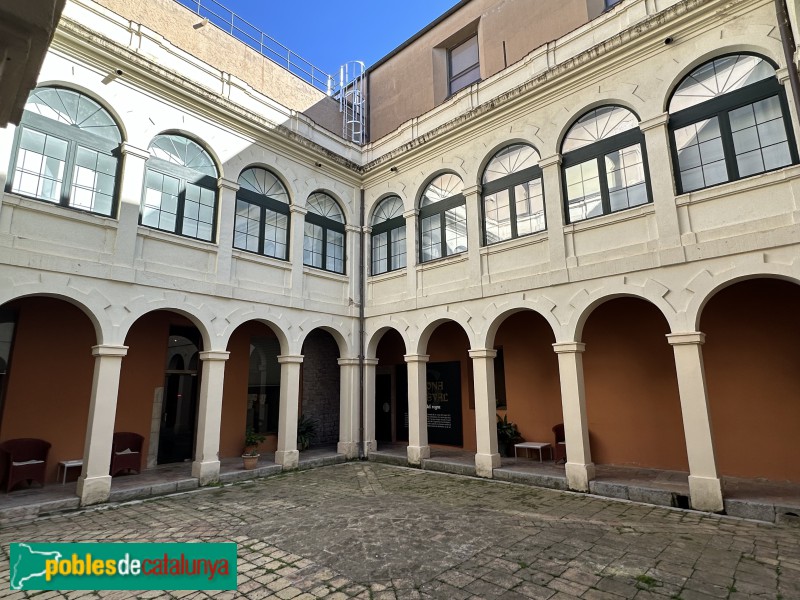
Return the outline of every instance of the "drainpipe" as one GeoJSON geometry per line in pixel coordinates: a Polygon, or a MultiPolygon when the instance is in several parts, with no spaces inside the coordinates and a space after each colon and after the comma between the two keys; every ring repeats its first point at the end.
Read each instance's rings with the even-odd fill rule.
{"type": "Polygon", "coordinates": [[[365,431],[367,402],[364,396],[365,392],[365,309],[364,301],[365,297],[365,193],[363,187],[360,191],[360,230],[359,237],[360,241],[359,248],[360,255],[359,266],[359,298],[358,302],[359,310],[359,397],[360,404],[359,443],[359,459],[366,459],[366,448],[365,431]]]}
{"type": "Polygon", "coordinates": [[[778,25],[788,70],[789,78],[796,110],[799,118],[800,116],[800,80],[794,58],[796,47],[794,36],[790,24],[789,15],[786,0],[775,0],[775,5],[778,25]]]}

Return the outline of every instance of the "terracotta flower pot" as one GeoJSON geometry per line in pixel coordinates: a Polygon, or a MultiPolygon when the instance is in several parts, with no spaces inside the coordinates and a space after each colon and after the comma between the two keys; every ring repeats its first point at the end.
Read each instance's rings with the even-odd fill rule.
{"type": "Polygon", "coordinates": [[[260,455],[256,453],[256,455],[242,455],[243,463],[243,468],[246,470],[251,470],[256,468],[260,455]]]}

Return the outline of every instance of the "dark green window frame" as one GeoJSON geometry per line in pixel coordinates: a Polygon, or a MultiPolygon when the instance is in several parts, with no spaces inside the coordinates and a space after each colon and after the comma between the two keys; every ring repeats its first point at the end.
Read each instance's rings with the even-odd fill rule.
{"type": "MultiPolygon", "coordinates": [[[[709,188],[784,168],[789,165],[779,167],[744,176],[740,176],[730,123],[729,113],[745,106],[777,96],[780,103],[792,165],[799,164],[798,153],[785,89],[778,81],[776,76],[750,84],[738,90],[732,91],[669,115],[669,129],[671,152],[677,194],[684,194],[675,131],[692,124],[714,118],[718,118],[728,180],[689,190],[696,191],[709,188]]],[[[726,55],[713,58],[716,60],[726,55]]]]}
{"type": "MultiPolygon", "coordinates": [[[[393,271],[405,269],[405,265],[392,268],[392,231],[398,230],[406,226],[406,219],[402,216],[398,216],[372,226],[371,236],[372,240],[371,248],[374,248],[375,237],[387,233],[387,248],[385,269],[379,272],[372,272],[373,275],[386,273],[393,271]]],[[[370,262],[371,268],[374,262],[371,258],[370,262]]]]}
{"type": "Polygon", "coordinates": [[[322,230],[322,266],[315,266],[304,261],[304,265],[334,273],[345,274],[346,270],[345,267],[347,259],[347,239],[345,225],[316,213],[308,212],[305,216],[306,222],[319,226],[322,230]],[[328,256],[327,251],[329,231],[341,233],[343,237],[342,258],[342,270],[340,271],[328,267],[328,256]]]}
{"type": "Polygon", "coordinates": [[[291,218],[289,205],[285,203],[247,189],[240,188],[236,194],[237,201],[243,201],[258,207],[260,211],[259,224],[259,242],[258,251],[254,252],[234,245],[236,249],[282,260],[289,260],[289,233],[291,230],[291,218]],[[285,252],[283,256],[274,256],[270,254],[265,254],[264,250],[266,222],[266,209],[279,214],[285,215],[287,219],[285,252]]]}
{"type": "MultiPolygon", "coordinates": [[[[512,234],[510,239],[531,235],[547,230],[547,223],[546,210],[543,214],[544,220],[544,228],[538,231],[519,235],[516,210],[515,187],[543,177],[542,170],[539,166],[533,166],[482,185],[481,202],[481,210],[483,245],[487,246],[509,240],[499,240],[490,243],[487,239],[485,205],[484,196],[507,190],[509,194],[509,206],[512,234]]],[[[542,195],[544,203],[544,189],[542,189],[542,195]]],[[[545,182],[541,181],[542,188],[545,182]]]]}
{"type": "Polygon", "coordinates": [[[420,262],[429,262],[450,256],[461,254],[467,251],[466,249],[459,252],[448,253],[447,249],[446,222],[446,214],[449,210],[463,206],[466,208],[466,202],[464,194],[459,194],[420,208],[418,217],[419,227],[418,236],[420,248],[420,262]],[[437,215],[437,213],[440,217],[440,249],[441,253],[439,257],[423,260],[423,238],[422,223],[424,219],[437,215]]]}

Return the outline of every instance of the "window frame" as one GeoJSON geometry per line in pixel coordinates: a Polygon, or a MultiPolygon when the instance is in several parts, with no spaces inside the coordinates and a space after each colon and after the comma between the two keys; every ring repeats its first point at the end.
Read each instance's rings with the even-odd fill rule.
{"type": "MultiPolygon", "coordinates": [[[[562,154],[561,165],[561,181],[563,192],[563,200],[562,205],[564,213],[565,224],[579,223],[644,206],[653,203],[653,197],[645,137],[637,123],[637,127],[598,141],[593,142],[575,150],[562,154]],[[605,160],[607,154],[629,147],[638,143],[641,149],[647,202],[633,207],[626,207],[611,211],[610,198],[605,160]],[[598,168],[601,206],[603,210],[602,214],[575,221],[570,220],[569,207],[569,200],[566,171],[570,167],[587,162],[593,159],[598,162],[598,168]]],[[[640,118],[635,112],[624,106],[611,104],[604,104],[584,112],[572,122],[562,141],[562,145],[577,122],[592,110],[608,107],[619,107],[631,113],[640,125],[640,118]]]]}
{"type": "MultiPolygon", "coordinates": [[[[494,180],[481,186],[481,197],[480,208],[482,224],[482,246],[489,246],[547,231],[547,220],[543,173],[541,168],[537,164],[522,170],[494,180]],[[515,194],[514,190],[516,186],[532,181],[541,178],[544,226],[541,230],[520,235],[518,233],[515,194]],[[485,196],[500,192],[508,189],[509,197],[509,207],[512,236],[507,239],[489,242],[487,238],[485,196]]],[[[509,146],[505,146],[495,153],[487,164],[487,167],[498,153],[509,146]]]]}
{"type": "MultiPolygon", "coordinates": [[[[402,214],[375,225],[371,225],[370,244],[370,276],[382,275],[391,272],[406,269],[408,265],[408,244],[407,227],[405,240],[406,248],[406,265],[394,268],[391,267],[393,255],[391,251],[392,245],[391,232],[407,226],[406,219],[402,214]],[[375,237],[384,233],[387,233],[387,243],[386,270],[377,273],[373,272],[375,241],[375,237]]],[[[385,202],[399,196],[392,195],[384,198],[376,205],[376,210],[385,202]]]]}
{"type": "Polygon", "coordinates": [[[481,80],[480,65],[480,48],[477,31],[460,42],[452,46],[447,49],[447,57],[448,93],[447,97],[452,96],[460,91],[481,80]],[[474,63],[457,73],[452,73],[452,51],[472,40],[475,39],[475,44],[478,54],[477,62],[474,63]],[[453,87],[453,81],[467,73],[478,66],[478,77],[473,81],[454,90],[453,87]]]}
{"type": "MultiPolygon", "coordinates": [[[[418,225],[419,259],[420,264],[427,263],[466,253],[468,249],[459,252],[447,253],[446,222],[446,212],[452,209],[463,205],[466,213],[466,198],[462,191],[458,194],[420,208],[417,221],[418,225]],[[423,239],[422,220],[437,214],[441,217],[439,225],[441,233],[440,237],[441,253],[439,257],[424,260],[422,255],[423,249],[423,239]]],[[[423,189],[423,193],[420,199],[420,203],[431,182],[435,180],[439,175],[429,181],[423,189]]],[[[467,244],[470,242],[467,236],[467,244]]],[[[466,215],[467,220],[470,215],[466,215]]]]}
{"type": "Polygon", "coordinates": [[[290,238],[291,226],[291,212],[289,204],[274,199],[264,194],[260,194],[251,190],[240,187],[236,193],[236,202],[240,200],[259,207],[259,238],[258,251],[254,251],[239,247],[235,245],[236,210],[234,208],[234,239],[232,245],[234,249],[278,260],[289,261],[290,238]],[[266,210],[270,210],[277,213],[285,215],[287,219],[285,252],[283,257],[274,256],[264,253],[264,236],[266,228],[266,210]]]}
{"type": "MultiPolygon", "coordinates": [[[[347,239],[346,224],[342,223],[308,210],[305,216],[305,221],[318,226],[322,228],[323,235],[322,240],[322,266],[319,267],[305,262],[305,255],[303,258],[303,265],[310,268],[317,269],[332,273],[343,275],[347,275],[347,239]],[[327,239],[329,230],[342,234],[343,238],[342,271],[340,272],[327,268],[327,239]]],[[[339,204],[334,197],[325,192],[314,192],[328,196],[336,205],[344,220],[344,212],[339,204]]]]}
{"type": "Polygon", "coordinates": [[[121,147],[124,142],[121,128],[110,112],[92,96],[71,88],[51,86],[35,89],[63,89],[80,94],[95,102],[107,113],[119,130],[121,142],[117,143],[111,140],[85,132],[77,127],[60,122],[26,110],[14,133],[13,143],[5,189],[7,193],[35,200],[50,205],[108,218],[117,219],[122,169],[121,147]],[[58,202],[56,202],[20,191],[13,191],[13,186],[23,131],[27,130],[56,138],[67,143],[67,151],[64,161],[64,176],[61,182],[61,189],[58,202]],[[109,214],[93,210],[70,205],[71,195],[79,146],[115,159],[114,186],[109,214]]]}
{"type": "MultiPolygon", "coordinates": [[[[677,195],[700,191],[796,165],[800,162],[785,88],[775,76],[757,81],[737,90],[725,93],[695,105],[670,114],[668,122],[670,152],[677,195]],[[743,107],[775,96],[779,99],[791,160],[790,164],[748,175],[740,176],[730,122],[729,113],[743,107]],[[675,131],[693,124],[714,118],[718,119],[726,169],[728,177],[726,181],[708,185],[685,192],[683,188],[675,131]]],[[[744,52],[735,52],[716,56],[692,68],[674,87],[667,103],[668,108],[675,94],[685,80],[699,68],[712,62],[730,56],[754,56],[764,61],[777,70],[776,64],[759,54],[744,52]]]]}

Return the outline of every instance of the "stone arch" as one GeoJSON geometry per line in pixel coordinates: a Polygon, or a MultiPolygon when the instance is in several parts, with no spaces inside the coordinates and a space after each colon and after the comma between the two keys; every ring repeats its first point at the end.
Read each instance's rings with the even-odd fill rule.
{"type": "Polygon", "coordinates": [[[166,311],[173,312],[187,318],[200,332],[204,351],[213,350],[225,350],[224,346],[219,347],[214,343],[218,341],[217,336],[212,336],[212,324],[217,317],[204,305],[195,305],[186,301],[180,302],[165,298],[144,303],[137,306],[133,304],[127,308],[133,309],[122,322],[117,325],[118,335],[124,340],[134,323],[146,315],[155,311],[166,311]]]}
{"type": "Polygon", "coordinates": [[[415,339],[410,340],[410,344],[406,344],[409,350],[414,349],[413,354],[426,354],[429,341],[435,330],[441,325],[450,321],[455,322],[464,332],[469,342],[470,348],[475,347],[475,337],[473,329],[469,324],[471,318],[461,313],[453,313],[446,311],[438,311],[432,314],[426,314],[427,325],[423,328],[415,339]]]}
{"type": "Polygon", "coordinates": [[[377,349],[381,340],[386,333],[393,330],[399,334],[403,341],[404,347],[407,354],[410,347],[410,342],[406,335],[403,327],[398,327],[399,324],[391,321],[386,322],[382,322],[376,326],[370,326],[366,332],[367,340],[365,358],[376,358],[377,349]]]}
{"type": "Polygon", "coordinates": [[[282,327],[279,326],[274,318],[270,315],[269,307],[264,305],[255,305],[244,308],[240,308],[225,317],[227,325],[224,331],[220,333],[217,339],[219,346],[226,348],[231,336],[236,329],[247,322],[254,321],[260,322],[270,328],[279,340],[282,354],[289,354],[291,351],[289,339],[282,327]]]}
{"type": "Polygon", "coordinates": [[[543,318],[549,325],[555,339],[559,339],[559,335],[562,327],[552,312],[553,304],[547,306],[545,300],[538,300],[534,302],[520,301],[499,308],[494,306],[483,314],[484,321],[489,324],[477,340],[483,349],[493,347],[497,332],[505,320],[516,313],[528,311],[536,314],[543,318]]]}

